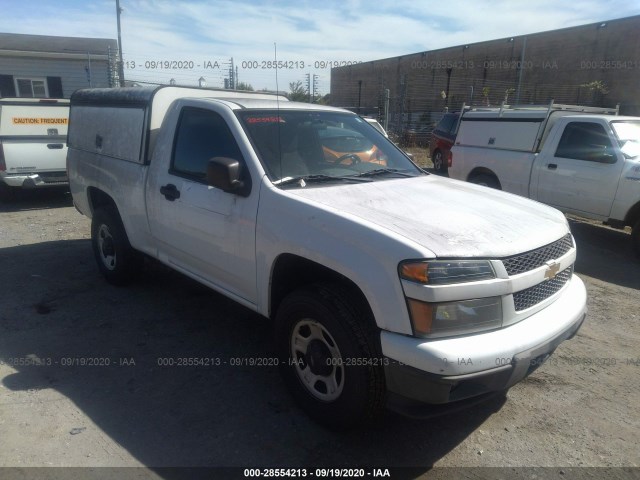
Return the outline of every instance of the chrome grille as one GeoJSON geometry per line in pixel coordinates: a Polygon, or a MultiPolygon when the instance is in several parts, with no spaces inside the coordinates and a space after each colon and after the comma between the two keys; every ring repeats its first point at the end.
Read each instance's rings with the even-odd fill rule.
{"type": "Polygon", "coordinates": [[[569,281],[572,276],[573,270],[573,265],[560,272],[553,278],[531,287],[513,294],[514,302],[516,311],[521,311],[531,307],[545,300],[557,292],[569,281]]]}
{"type": "Polygon", "coordinates": [[[509,276],[515,275],[529,271],[544,265],[547,261],[557,259],[569,251],[573,246],[571,234],[567,235],[555,242],[545,246],[525,253],[502,259],[504,265],[509,276]]]}

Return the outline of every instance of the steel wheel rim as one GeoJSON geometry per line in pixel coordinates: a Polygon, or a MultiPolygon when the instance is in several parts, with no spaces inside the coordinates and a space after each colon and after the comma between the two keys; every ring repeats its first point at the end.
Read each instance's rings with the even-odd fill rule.
{"type": "Polygon", "coordinates": [[[334,401],[339,398],[343,390],[345,381],[345,372],[340,351],[333,337],[323,325],[316,321],[309,319],[304,319],[297,322],[292,331],[290,347],[291,359],[298,378],[307,391],[317,399],[328,402],[334,401]]]}
{"type": "Polygon", "coordinates": [[[98,248],[101,260],[103,264],[108,270],[113,271],[116,267],[116,255],[113,238],[107,225],[103,224],[99,228],[97,237],[98,243],[98,248]]]}
{"type": "Polygon", "coordinates": [[[434,163],[434,167],[436,170],[440,170],[442,167],[442,154],[441,152],[437,152],[435,153],[433,163],[434,163]]]}

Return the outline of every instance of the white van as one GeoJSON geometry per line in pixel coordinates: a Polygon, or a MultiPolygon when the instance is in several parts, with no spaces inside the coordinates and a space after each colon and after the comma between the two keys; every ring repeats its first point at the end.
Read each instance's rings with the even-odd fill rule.
{"type": "Polygon", "coordinates": [[[69,112],[69,99],[60,99],[1,98],[0,103],[0,188],[6,193],[15,188],[36,188],[67,185],[68,181],[66,170],[66,140],[69,112]]]}

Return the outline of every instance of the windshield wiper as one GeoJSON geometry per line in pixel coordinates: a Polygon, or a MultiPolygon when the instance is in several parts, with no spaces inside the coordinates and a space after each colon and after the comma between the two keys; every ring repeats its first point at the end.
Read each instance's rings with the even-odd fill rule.
{"type": "Polygon", "coordinates": [[[364,177],[380,175],[387,174],[393,174],[402,176],[407,177],[412,177],[417,176],[409,173],[408,173],[399,169],[391,168],[380,168],[372,170],[366,172],[361,173],[359,174],[353,176],[355,177],[364,177]]]}
{"type": "Polygon", "coordinates": [[[297,183],[302,187],[309,183],[319,183],[335,181],[352,181],[359,182],[368,181],[370,180],[360,179],[355,176],[332,176],[321,174],[315,174],[311,175],[304,175],[292,177],[285,177],[279,180],[271,182],[275,185],[287,185],[297,183]]]}

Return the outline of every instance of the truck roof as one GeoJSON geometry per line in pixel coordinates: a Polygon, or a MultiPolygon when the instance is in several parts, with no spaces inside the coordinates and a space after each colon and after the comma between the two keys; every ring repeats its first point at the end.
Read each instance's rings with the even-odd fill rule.
{"type": "Polygon", "coordinates": [[[601,114],[589,114],[585,115],[567,115],[562,118],[574,119],[575,120],[584,119],[585,117],[593,119],[594,118],[602,119],[608,121],[640,121],[640,117],[628,116],[613,115],[601,114]]]}
{"type": "Polygon", "coordinates": [[[341,112],[353,114],[353,112],[335,107],[299,102],[292,102],[288,101],[284,102],[273,100],[245,97],[243,98],[203,98],[199,100],[221,102],[227,104],[231,108],[235,110],[240,109],[263,109],[274,110],[278,109],[283,110],[306,110],[329,111],[341,112]]]}
{"type": "Polygon", "coordinates": [[[245,97],[278,99],[283,102],[289,100],[284,96],[269,92],[255,92],[218,89],[212,89],[193,87],[167,86],[153,86],[149,87],[96,88],[76,90],[71,96],[71,104],[125,106],[144,106],[148,105],[158,98],[163,97],[179,98],[190,97],[231,98],[245,97]]]}
{"type": "Polygon", "coordinates": [[[198,99],[223,102],[233,109],[286,109],[327,110],[349,112],[342,109],[314,104],[297,102],[291,102],[284,96],[268,92],[256,92],[169,86],[154,87],[97,88],[78,90],[71,95],[71,105],[126,107],[144,107],[161,104],[167,105],[170,101],[180,98],[198,99]]]}
{"type": "Polygon", "coordinates": [[[51,105],[56,106],[68,106],[71,100],[67,99],[61,99],[39,98],[26,98],[0,97],[0,105],[13,105],[36,106],[47,106],[51,105]]]}

